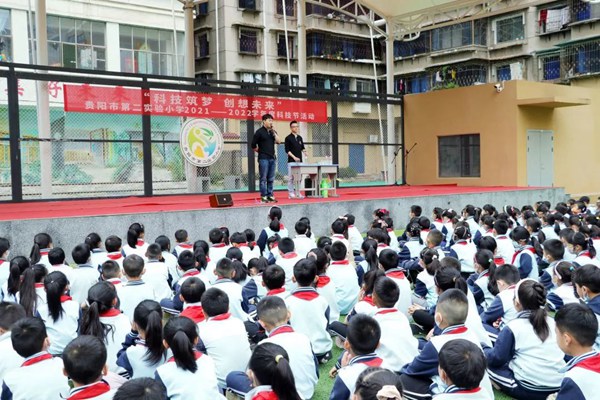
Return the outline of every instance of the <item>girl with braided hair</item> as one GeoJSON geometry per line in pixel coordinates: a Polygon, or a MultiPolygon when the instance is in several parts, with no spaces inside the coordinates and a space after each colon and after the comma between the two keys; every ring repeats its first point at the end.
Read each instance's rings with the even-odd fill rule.
{"type": "Polygon", "coordinates": [[[355,387],[353,400],[402,400],[403,388],[399,375],[389,370],[377,367],[372,367],[365,370],[358,376],[355,387]]]}
{"type": "Polygon", "coordinates": [[[562,369],[565,365],[564,354],[560,349],[556,341],[555,322],[546,312],[546,289],[542,284],[532,279],[526,279],[519,282],[515,289],[516,296],[514,302],[514,306],[518,313],[516,318],[508,322],[502,331],[500,332],[493,348],[484,347],[490,377],[500,388],[504,392],[515,399],[542,400],[559,390],[563,374],[562,369]]]}

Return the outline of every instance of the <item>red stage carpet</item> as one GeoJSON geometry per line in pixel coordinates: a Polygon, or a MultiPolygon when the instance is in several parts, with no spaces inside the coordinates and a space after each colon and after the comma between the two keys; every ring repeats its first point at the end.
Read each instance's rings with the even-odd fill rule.
{"type": "MultiPolygon", "coordinates": [[[[1,207],[0,220],[6,221],[13,220],[42,219],[52,218],[149,213],[195,210],[208,209],[209,205],[208,195],[184,195],[141,197],[132,197],[113,199],[39,201],[20,203],[4,203],[1,207]]],[[[416,197],[503,191],[530,190],[535,188],[527,187],[470,187],[451,185],[433,185],[429,186],[389,186],[346,188],[338,190],[339,198],[326,198],[288,199],[286,191],[275,192],[279,205],[365,200],[370,199],[384,199],[406,197],[416,197]]],[[[234,207],[257,207],[262,206],[269,207],[273,204],[261,204],[259,200],[259,193],[232,193],[234,207]]]]}

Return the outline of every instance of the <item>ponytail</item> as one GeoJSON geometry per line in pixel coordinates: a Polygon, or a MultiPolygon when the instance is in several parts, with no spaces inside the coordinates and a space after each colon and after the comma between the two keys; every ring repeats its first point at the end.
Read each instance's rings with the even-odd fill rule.
{"type": "Polygon", "coordinates": [[[22,256],[17,256],[12,259],[10,263],[9,276],[7,282],[7,292],[14,297],[19,290],[19,288],[21,281],[21,275],[30,267],[30,263],[28,259],[22,256]]]}
{"type": "Polygon", "coordinates": [[[279,400],[299,400],[301,399],[296,390],[296,385],[289,361],[289,356],[283,347],[273,343],[261,343],[254,350],[248,364],[248,368],[252,371],[257,381],[256,385],[270,385],[277,396],[279,400]]]}
{"type": "Polygon", "coordinates": [[[539,339],[543,342],[550,336],[550,328],[546,320],[547,312],[545,308],[546,302],[546,288],[540,283],[530,279],[519,282],[517,289],[517,296],[523,310],[530,311],[529,321],[532,325],[534,330],[539,339]]]}
{"type": "Polygon", "coordinates": [[[499,293],[499,290],[497,284],[496,271],[497,267],[495,263],[496,262],[492,262],[488,270],[489,274],[488,275],[488,283],[487,287],[491,294],[495,296],[499,293]]]}
{"type": "Polygon", "coordinates": [[[56,322],[61,318],[64,312],[62,305],[61,298],[64,294],[68,283],[66,276],[61,271],[54,271],[46,276],[44,280],[44,285],[46,292],[47,304],[50,315],[53,321],[56,322]]]}
{"type": "Polygon", "coordinates": [[[420,257],[425,265],[425,269],[429,275],[434,276],[437,270],[441,268],[441,265],[439,261],[439,255],[436,249],[425,248],[420,252],[420,257]]]}
{"type": "Polygon", "coordinates": [[[377,255],[377,241],[370,239],[365,239],[362,244],[361,248],[365,254],[365,260],[369,266],[368,271],[379,269],[379,263],[377,255]]]}
{"type": "Polygon", "coordinates": [[[434,281],[437,287],[443,292],[449,289],[453,289],[453,288],[461,290],[465,295],[468,293],[468,288],[466,280],[461,276],[460,272],[455,268],[451,266],[443,266],[435,272],[434,281]]]}
{"type": "Polygon", "coordinates": [[[40,233],[34,236],[34,244],[32,247],[30,254],[30,259],[31,265],[37,264],[41,258],[41,249],[49,248],[52,243],[51,237],[46,233],[40,233]]]}
{"type": "Polygon", "coordinates": [[[83,315],[81,320],[80,329],[80,335],[89,335],[97,337],[105,343],[106,339],[105,325],[100,322],[99,311],[100,306],[97,301],[92,301],[87,310],[83,315]]]}
{"type": "Polygon", "coordinates": [[[278,218],[276,217],[274,217],[269,224],[269,229],[276,233],[280,231],[280,223],[278,218]]]}
{"type": "Polygon", "coordinates": [[[204,250],[201,246],[198,246],[194,251],[194,258],[197,264],[197,269],[200,270],[204,270],[207,268],[208,262],[205,251],[204,250]]]}
{"type": "Polygon", "coordinates": [[[37,264],[25,270],[23,274],[23,279],[19,287],[19,303],[24,307],[27,316],[32,317],[37,309],[38,302],[38,298],[35,286],[36,283],[40,283],[46,275],[47,271],[44,265],[37,264]]]}
{"type": "Polygon", "coordinates": [[[103,281],[95,284],[88,290],[87,302],[89,306],[87,310],[83,315],[80,326],[80,335],[89,335],[97,337],[105,343],[109,332],[114,336],[114,330],[111,324],[103,324],[100,320],[100,314],[105,312],[113,308],[113,303],[117,296],[116,290],[113,284],[107,281],[103,281]]]}
{"type": "Polygon", "coordinates": [[[151,300],[144,300],[138,304],[134,311],[133,319],[135,323],[145,334],[145,342],[147,350],[144,360],[151,365],[155,365],[164,359],[165,354],[165,350],[163,346],[162,323],[162,308],[158,302],[151,300]]]}
{"type": "Polygon", "coordinates": [[[138,223],[133,223],[129,228],[127,234],[127,241],[128,245],[132,248],[136,248],[137,246],[137,241],[142,233],[144,233],[144,227],[142,224],[138,223]]]}
{"type": "Polygon", "coordinates": [[[168,321],[164,329],[164,338],[172,352],[174,360],[179,368],[194,373],[197,371],[196,356],[193,344],[198,337],[197,328],[193,321],[185,317],[174,317],[168,321]]]}

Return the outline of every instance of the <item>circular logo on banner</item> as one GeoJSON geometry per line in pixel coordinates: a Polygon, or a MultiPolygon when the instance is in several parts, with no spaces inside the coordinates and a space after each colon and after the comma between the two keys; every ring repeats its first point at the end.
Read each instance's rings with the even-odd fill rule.
{"type": "Polygon", "coordinates": [[[182,127],[180,133],[180,144],[183,155],[191,164],[201,167],[206,167],[211,165],[216,162],[221,155],[224,146],[224,142],[222,134],[219,128],[213,121],[205,119],[190,119],[185,122],[182,127]]]}

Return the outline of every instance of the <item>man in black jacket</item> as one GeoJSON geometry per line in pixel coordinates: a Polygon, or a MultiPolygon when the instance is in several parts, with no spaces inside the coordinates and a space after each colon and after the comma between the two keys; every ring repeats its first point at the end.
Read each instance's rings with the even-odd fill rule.
{"type": "Polygon", "coordinates": [[[253,137],[251,145],[253,150],[258,153],[258,157],[260,184],[261,202],[276,202],[273,193],[273,187],[275,175],[276,161],[275,145],[281,143],[276,131],[273,128],[273,117],[269,113],[262,116],[263,126],[256,131],[253,137]]]}

